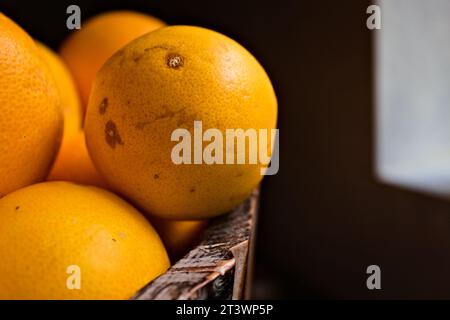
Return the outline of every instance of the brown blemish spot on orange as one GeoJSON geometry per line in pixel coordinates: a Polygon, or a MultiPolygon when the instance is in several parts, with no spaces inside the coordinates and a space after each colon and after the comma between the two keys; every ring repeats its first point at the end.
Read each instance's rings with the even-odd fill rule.
{"type": "Polygon", "coordinates": [[[177,123],[185,123],[186,115],[186,107],[183,107],[177,110],[173,110],[169,109],[166,105],[162,105],[161,108],[161,112],[157,114],[155,114],[153,119],[150,120],[152,121],[141,121],[134,123],[134,127],[138,130],[143,130],[146,126],[151,124],[156,121],[168,119],[172,119],[176,117],[177,117],[177,123]]]}
{"type": "Polygon", "coordinates": [[[125,56],[123,55],[121,55],[120,58],[119,62],[119,66],[121,67],[125,64],[126,60],[125,56]]]}
{"type": "Polygon", "coordinates": [[[193,187],[190,189],[190,193],[194,193],[196,191],[195,187],[193,187]]]}
{"type": "Polygon", "coordinates": [[[105,138],[106,142],[111,146],[109,147],[115,148],[116,144],[123,145],[123,142],[119,133],[116,124],[112,121],[110,120],[106,123],[105,128],[105,138]]]}
{"type": "Polygon", "coordinates": [[[112,238],[112,241],[114,242],[118,241],[114,238],[112,238]]]}
{"type": "Polygon", "coordinates": [[[155,179],[159,179],[159,174],[154,174],[153,178],[155,179]]]}
{"type": "Polygon", "coordinates": [[[182,115],[185,111],[186,107],[183,107],[177,110],[173,111],[169,109],[166,105],[163,105],[161,109],[163,110],[162,112],[155,116],[155,121],[167,118],[172,118],[177,115],[182,115]]]}
{"type": "Polygon", "coordinates": [[[236,174],[235,177],[241,177],[245,174],[242,172],[240,172],[236,174]]]}
{"type": "Polygon", "coordinates": [[[169,68],[178,69],[184,65],[184,58],[180,55],[176,53],[168,53],[166,57],[166,61],[167,65],[169,68]]]}
{"type": "Polygon", "coordinates": [[[144,49],[144,52],[149,52],[149,51],[157,49],[168,50],[173,48],[172,46],[161,44],[157,45],[151,47],[148,47],[144,49]]]}
{"type": "Polygon", "coordinates": [[[15,209],[17,212],[20,208],[20,206],[16,206],[15,209]]]}
{"type": "Polygon", "coordinates": [[[155,121],[158,120],[159,120],[167,118],[171,118],[175,116],[175,112],[174,112],[170,110],[167,109],[161,113],[157,115],[156,114],[155,121]]]}
{"type": "Polygon", "coordinates": [[[147,121],[141,121],[143,122],[139,122],[135,123],[135,128],[138,130],[143,130],[146,125],[150,123],[147,121]]]}
{"type": "Polygon", "coordinates": [[[136,63],[138,63],[144,55],[144,54],[145,53],[136,51],[132,53],[132,60],[136,63]]]}
{"type": "Polygon", "coordinates": [[[104,98],[101,102],[99,106],[99,112],[101,115],[105,114],[106,111],[108,106],[108,98],[104,98]]]}

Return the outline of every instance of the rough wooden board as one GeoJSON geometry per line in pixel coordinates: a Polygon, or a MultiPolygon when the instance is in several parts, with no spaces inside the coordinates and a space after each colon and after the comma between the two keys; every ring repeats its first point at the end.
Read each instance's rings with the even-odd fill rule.
{"type": "Polygon", "coordinates": [[[203,241],[169,269],[166,273],[155,279],[137,293],[132,299],[141,300],[148,300],[161,299],[165,300],[210,299],[240,299],[243,295],[247,266],[247,258],[252,227],[252,222],[256,215],[259,192],[255,191],[251,196],[232,212],[214,219],[210,223],[203,236],[203,241]]]}
{"type": "Polygon", "coordinates": [[[253,282],[254,261],[255,253],[255,244],[256,240],[258,219],[259,201],[256,201],[252,210],[256,213],[252,216],[251,221],[250,230],[250,237],[248,247],[248,251],[247,255],[248,257],[245,265],[246,267],[244,283],[243,298],[247,300],[251,298],[251,294],[252,294],[251,290],[253,282]]]}
{"type": "Polygon", "coordinates": [[[243,294],[245,286],[246,273],[248,260],[249,245],[249,241],[245,241],[229,249],[232,253],[235,260],[235,264],[233,290],[232,299],[237,300],[242,299],[243,294]]]}

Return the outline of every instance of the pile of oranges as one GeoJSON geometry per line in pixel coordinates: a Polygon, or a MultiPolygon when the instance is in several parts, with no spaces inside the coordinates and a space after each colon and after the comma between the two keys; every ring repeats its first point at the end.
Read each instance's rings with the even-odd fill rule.
{"type": "Polygon", "coordinates": [[[57,53],[31,37],[9,18],[0,13],[0,205],[0,254],[3,258],[0,268],[0,299],[127,299],[147,283],[166,271],[172,261],[184,254],[199,236],[208,218],[227,212],[244,200],[261,181],[260,166],[251,164],[229,166],[200,164],[178,165],[171,160],[172,141],[171,132],[180,127],[192,131],[195,120],[201,120],[204,127],[221,129],[232,128],[262,128],[270,130],[276,127],[277,101],[270,81],[264,70],[251,54],[230,38],[208,29],[186,26],[167,26],[158,19],[138,12],[118,11],[98,15],[82,24],[82,28],[70,34],[57,53]]]}

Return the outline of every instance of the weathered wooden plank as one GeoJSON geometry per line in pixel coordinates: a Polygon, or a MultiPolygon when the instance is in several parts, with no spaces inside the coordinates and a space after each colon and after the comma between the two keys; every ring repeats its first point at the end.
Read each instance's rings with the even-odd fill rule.
{"type": "Polygon", "coordinates": [[[259,192],[257,190],[237,208],[229,213],[213,219],[208,226],[199,245],[193,249],[184,257],[176,263],[165,273],[151,282],[137,293],[133,298],[139,300],[149,300],[158,299],[171,300],[178,299],[182,300],[193,299],[242,299],[246,281],[249,246],[254,220],[256,216],[259,192]]]}

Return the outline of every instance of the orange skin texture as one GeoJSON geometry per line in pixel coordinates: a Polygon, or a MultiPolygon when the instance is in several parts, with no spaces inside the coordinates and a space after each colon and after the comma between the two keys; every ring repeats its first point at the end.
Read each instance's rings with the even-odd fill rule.
{"type": "Polygon", "coordinates": [[[63,145],[66,140],[70,139],[78,134],[82,127],[82,109],[76,85],[68,69],[65,64],[59,56],[49,48],[36,40],[36,43],[40,51],[42,58],[47,64],[53,76],[61,98],[61,102],[63,110],[64,122],[63,145]]]}
{"type": "Polygon", "coordinates": [[[150,220],[155,228],[158,232],[170,256],[172,261],[177,261],[192,248],[200,239],[202,234],[209,221],[181,221],[169,220],[152,217],[150,220]]]}
{"type": "Polygon", "coordinates": [[[177,165],[172,162],[171,151],[178,142],[171,141],[171,134],[175,129],[186,128],[194,138],[194,120],[202,120],[204,131],[210,128],[217,128],[223,133],[228,129],[275,129],[277,117],[277,101],[271,82],[263,68],[251,54],[232,39],[208,29],[186,26],[170,26],[156,30],[137,39],[126,46],[109,59],[98,73],[89,102],[85,126],[87,145],[94,164],[111,185],[145,212],[163,218],[181,220],[198,220],[222,214],[232,209],[248,197],[262,179],[259,164],[231,165],[223,164],[177,165]],[[174,67],[169,65],[172,56],[179,56],[183,64],[174,67]]]}
{"type": "Polygon", "coordinates": [[[69,181],[81,184],[95,186],[108,189],[106,182],[96,169],[92,162],[86,147],[84,132],[80,130],[76,135],[64,141],[52,169],[47,179],[49,181],[69,181]]]}
{"type": "Polygon", "coordinates": [[[77,84],[84,108],[87,105],[92,84],[95,78],[96,73],[108,58],[112,56],[115,52],[134,39],[148,32],[152,31],[165,25],[162,21],[151,16],[141,13],[129,11],[113,11],[98,15],[83,23],[82,28],[71,35],[61,46],[60,53],[73,75],[77,84]]]}
{"type": "Polygon", "coordinates": [[[44,180],[56,156],[60,143],[63,131],[63,120],[60,99],[57,88],[46,64],[41,59],[40,53],[34,42],[25,32],[11,20],[0,13],[0,106],[2,113],[0,120],[0,197],[25,186],[44,180]]]}
{"type": "Polygon", "coordinates": [[[0,265],[0,299],[128,299],[149,282],[167,270],[169,266],[169,260],[164,247],[156,231],[136,209],[115,195],[99,188],[78,185],[66,182],[45,182],[18,190],[0,199],[0,255],[5,258],[0,265]],[[69,290],[66,285],[69,275],[66,268],[72,265],[80,266],[81,288],[77,290],[69,290]]]}

